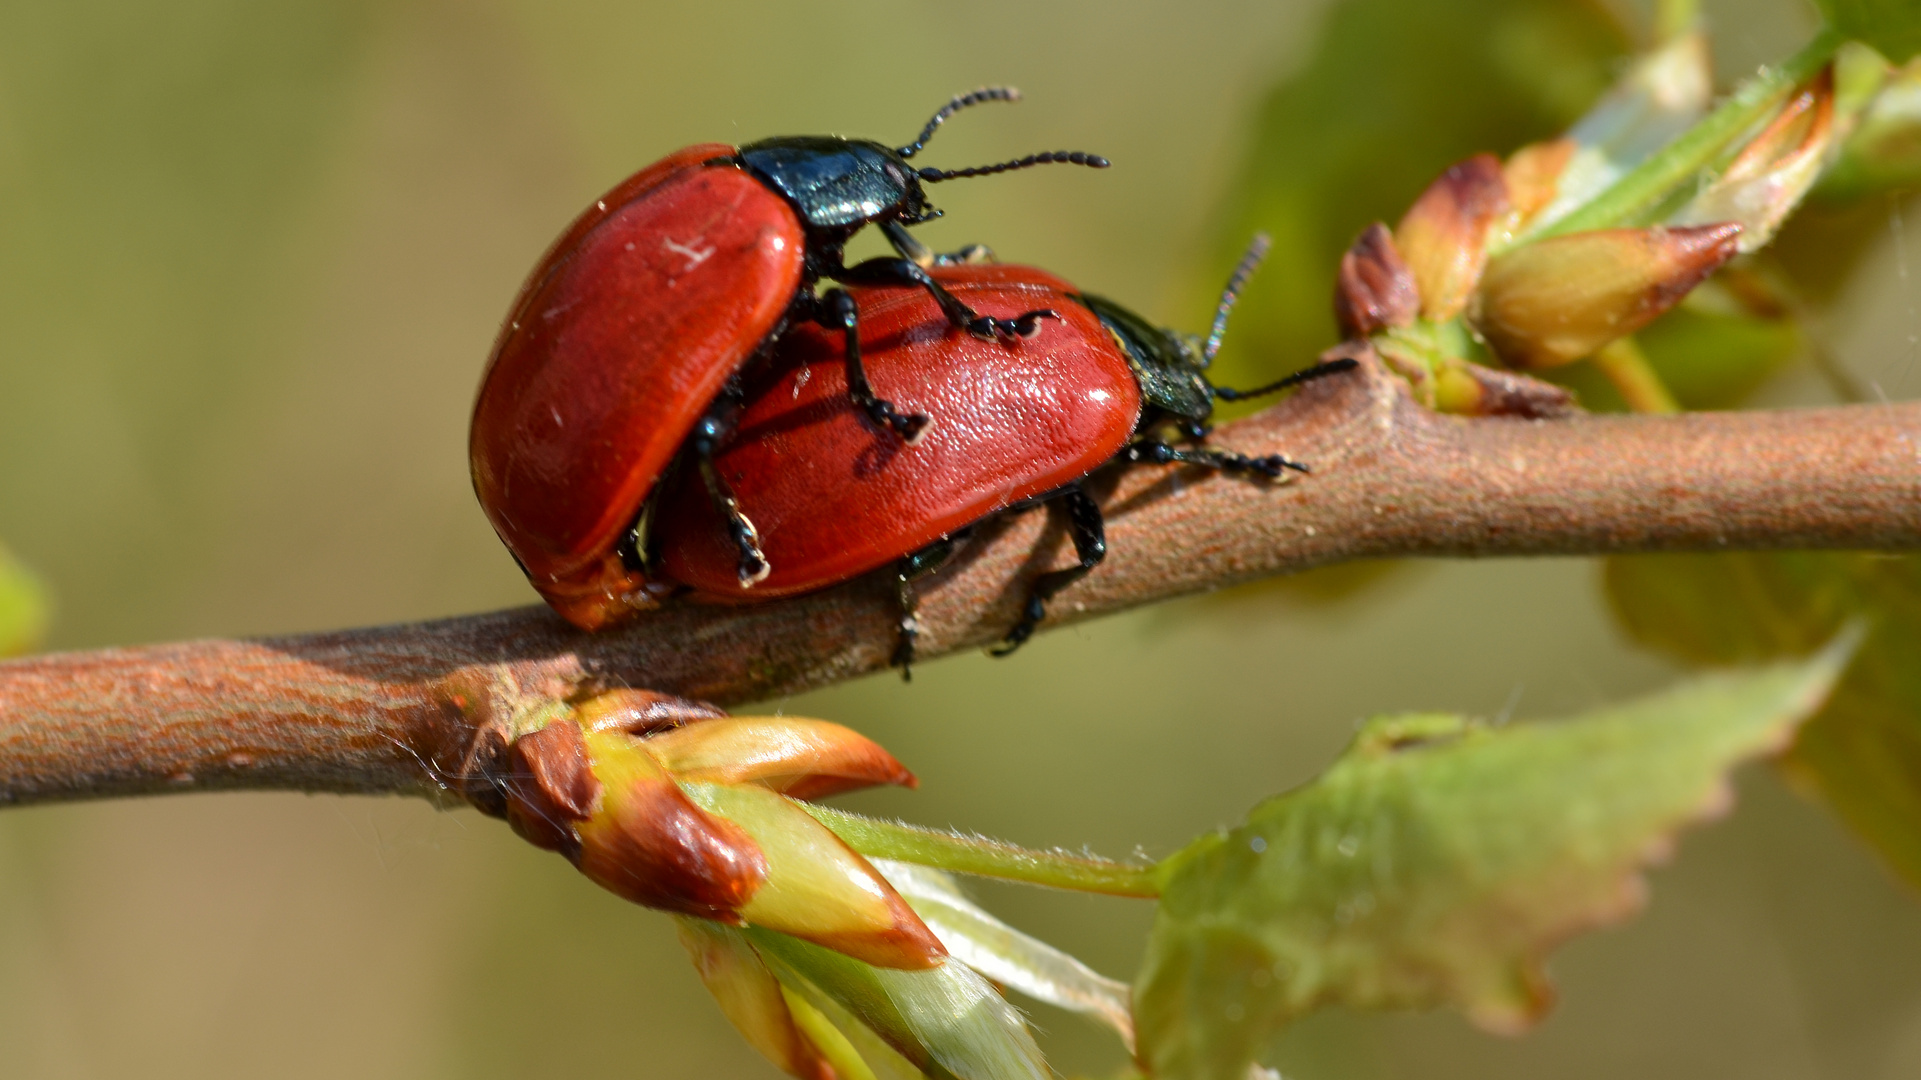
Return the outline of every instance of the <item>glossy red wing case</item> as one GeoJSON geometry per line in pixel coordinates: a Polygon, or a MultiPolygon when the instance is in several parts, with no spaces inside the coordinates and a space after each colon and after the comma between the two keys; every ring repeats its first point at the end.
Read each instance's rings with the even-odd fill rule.
{"type": "Polygon", "coordinates": [[[476,494],[497,531],[547,601],[573,623],[593,630],[645,604],[644,578],[626,566],[614,550],[683,440],[726,381],[777,327],[801,282],[804,237],[800,223],[784,200],[739,169],[703,163],[733,154],[733,147],[715,144],[688,148],[638,173],[602,199],[570,226],[530,277],[500,334],[476,403],[469,446],[476,494]]]}
{"type": "Polygon", "coordinates": [[[877,393],[905,411],[925,413],[932,423],[913,447],[872,423],[847,400],[841,336],[804,325],[788,331],[778,347],[771,379],[755,387],[717,464],[758,533],[772,572],[750,590],[738,585],[735,551],[698,477],[683,469],[664,491],[652,522],[661,576],[723,601],[752,601],[811,591],[880,567],[1015,502],[1080,478],[1115,455],[1131,436],[1143,406],[1139,386],[1119,346],[1093,312],[1072,299],[1073,286],[1032,267],[990,266],[940,268],[935,275],[964,302],[985,314],[1009,318],[1037,308],[1054,308],[1063,319],[1044,321],[1036,338],[1010,343],[984,341],[952,328],[925,291],[895,288],[856,289],[866,370],[877,393]]]}

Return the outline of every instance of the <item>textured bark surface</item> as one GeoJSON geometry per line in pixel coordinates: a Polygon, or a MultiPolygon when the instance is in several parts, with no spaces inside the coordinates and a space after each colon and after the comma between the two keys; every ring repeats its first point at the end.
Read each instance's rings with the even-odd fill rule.
{"type": "MultiPolygon", "coordinates": [[[[1050,626],[1265,576],[1352,559],[1391,556],[1478,556],[1790,548],[1911,549],[1921,545],[1921,403],[1785,411],[1524,419],[1442,417],[1419,407],[1367,357],[1359,372],[1314,383],[1280,405],[1217,430],[1216,444],[1249,453],[1284,452],[1313,466],[1313,474],[1279,485],[1174,468],[1112,470],[1093,485],[1108,511],[1108,560],[1051,604],[1050,626]]],[[[879,574],[803,598],[755,607],[671,605],[609,633],[583,635],[540,607],[423,623],[254,641],[209,641],[42,656],[0,663],[0,803],[238,787],[410,793],[458,792],[529,707],[616,686],[641,686],[732,705],[822,685],[884,667],[896,641],[893,584],[879,574]]],[[[1061,525],[1036,511],[989,525],[960,557],[921,588],[922,657],[991,643],[1014,621],[1025,580],[1072,557],[1061,525]]]]}

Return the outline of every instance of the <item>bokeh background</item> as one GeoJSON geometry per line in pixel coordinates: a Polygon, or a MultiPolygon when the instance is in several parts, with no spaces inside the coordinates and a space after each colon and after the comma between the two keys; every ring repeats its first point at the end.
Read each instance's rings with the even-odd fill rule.
{"type": "MultiPolygon", "coordinates": [[[[1249,151],[1274,87],[1312,67],[1333,19],[1436,18],[1431,0],[976,3],[226,0],[25,0],[0,6],[0,538],[43,574],[58,599],[51,648],[320,629],[477,611],[534,600],[472,502],[464,457],[466,411],[497,321],[530,263],[577,208],[636,167],[684,143],[832,130],[902,141],[950,94],[992,81],[1019,84],[1027,102],[964,115],[928,151],[932,164],[973,164],[1038,149],[1092,149],[1116,161],[1105,175],[1061,168],[938,188],[948,218],[923,232],[938,247],[982,239],[1179,326],[1198,327],[1236,246],[1248,170],[1289,170],[1291,149],[1249,151]]],[[[481,816],[397,800],[258,793],[37,808],[0,813],[0,1075],[18,1078],[771,1077],[706,998],[662,917],[623,905],[481,816]]],[[[1585,560],[1519,560],[1349,571],[1169,605],[1045,636],[1009,662],[968,655],[925,665],[910,686],[882,676],[768,706],[847,722],[885,743],[923,777],[922,791],[861,796],[855,806],[1037,843],[1162,853],[1322,768],[1366,713],[1412,708],[1548,716],[1623,697],[1675,675],[1614,629],[1585,560]]],[[[1453,1016],[1319,1016],[1280,1037],[1271,1056],[1290,1078],[1704,1077],[1897,1079],[1921,1075],[1921,906],[1827,816],[1754,771],[1733,818],[1689,836],[1637,922],[1576,941],[1554,961],[1563,1003],[1539,1031],[1516,1041],[1481,1035],[1453,1016]]],[[[1823,319],[1836,354],[1860,379],[1897,398],[1916,394],[1921,215],[1889,201],[1823,319]]],[[[1144,903],[982,885],[978,895],[1011,920],[1123,978],[1132,976],[1151,911],[1144,903]]],[[[1795,0],[1710,3],[1721,71],[1738,73],[1793,46],[1813,24],[1795,0]]],[[[1332,267],[1280,261],[1249,301],[1252,340],[1271,310],[1322,310],[1332,267]]],[[[1107,1075],[1123,1062],[1109,1036],[1044,1007],[1035,1016],[1062,1071],[1107,1075]]],[[[1432,166],[1480,149],[1452,125],[1381,115],[1432,166]]],[[[1554,129],[1593,91],[1577,78],[1501,122],[1554,129]]],[[[1432,171],[1372,170],[1369,216],[1393,217],[1432,171]]],[[[1498,1],[1460,7],[1425,58],[1441,70],[1485,61],[1447,52],[1498,1]]],[[[1356,101],[1396,75],[1401,58],[1343,54],[1356,101]]],[[[1819,380],[1790,372],[1761,391],[1768,404],[1824,400],[1819,380]]],[[[1522,37],[1502,54],[1552,69],[1555,56],[1522,37]]],[[[1568,4],[1597,25],[1641,13],[1568,4]]],[[[1314,222],[1341,238],[1367,220],[1314,222]]]]}

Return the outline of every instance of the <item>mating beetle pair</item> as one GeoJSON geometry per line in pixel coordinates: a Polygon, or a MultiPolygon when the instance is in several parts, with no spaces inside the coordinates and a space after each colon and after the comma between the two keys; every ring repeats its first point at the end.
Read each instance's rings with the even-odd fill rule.
{"type": "MultiPolygon", "coordinates": [[[[1067,508],[1081,565],[1040,577],[1005,648],[1019,645],[1042,617],[1045,600],[1098,562],[1104,552],[1099,508],[1078,481],[1113,457],[1276,475],[1297,463],[1174,445],[1158,437],[1169,428],[1198,443],[1215,399],[1244,396],[1212,387],[1202,374],[1251,259],[1237,272],[1206,342],[1170,332],[1036,269],[977,263],[980,250],[935,256],[905,230],[934,216],[921,184],[1054,162],[1105,166],[1098,156],[1061,152],[950,173],[906,164],[946,118],[965,106],[1016,95],[993,88],[953,99],[906,148],[828,137],[779,138],[742,147],[694,146],[633,175],[574,222],[530,275],[501,333],[476,403],[470,446],[476,492],[498,533],[548,603],[579,627],[597,630],[680,586],[733,603],[803,593],[899,561],[906,604],[910,571],[933,563],[970,524],[1000,510],[1056,499],[1067,508]],[[844,265],[844,243],[865,224],[878,224],[901,256],[844,265]],[[822,277],[849,286],[815,293],[822,277]]],[[[1258,394],[1341,367],[1313,367],[1258,394]]],[[[911,657],[911,609],[904,616],[902,662],[911,657]]]]}

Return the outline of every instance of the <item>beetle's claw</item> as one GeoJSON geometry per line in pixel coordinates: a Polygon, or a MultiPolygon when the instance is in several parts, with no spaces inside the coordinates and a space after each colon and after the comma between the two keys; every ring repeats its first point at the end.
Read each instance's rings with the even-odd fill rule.
{"type": "Polygon", "coordinates": [[[771,572],[771,564],[756,550],[751,556],[743,553],[737,571],[740,587],[744,589],[751,588],[767,578],[771,572]]]}
{"type": "Polygon", "coordinates": [[[1280,479],[1289,468],[1304,474],[1310,471],[1306,465],[1277,454],[1251,459],[1250,464],[1255,470],[1270,479],[1280,479]]]}
{"type": "Polygon", "coordinates": [[[1025,313],[1013,320],[1013,331],[1019,338],[1030,339],[1038,335],[1040,331],[1040,320],[1045,319],[1060,320],[1061,316],[1054,309],[1042,309],[1025,313]]]}
{"type": "Polygon", "coordinates": [[[735,507],[732,526],[733,538],[739,551],[739,561],[737,565],[737,576],[741,589],[749,589],[766,579],[771,572],[771,565],[760,548],[758,531],[751,521],[735,507]]]}

